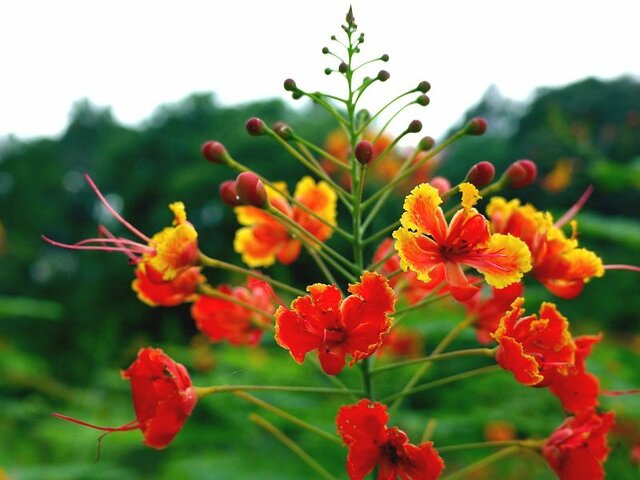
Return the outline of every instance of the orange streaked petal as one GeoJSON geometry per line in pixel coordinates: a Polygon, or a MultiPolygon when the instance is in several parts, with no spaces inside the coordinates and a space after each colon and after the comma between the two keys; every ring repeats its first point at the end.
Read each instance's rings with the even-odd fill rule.
{"type": "Polygon", "coordinates": [[[442,243],[446,237],[447,227],[446,221],[443,213],[439,206],[442,202],[437,189],[430,185],[425,183],[415,187],[405,199],[404,204],[404,212],[401,218],[401,224],[405,229],[414,230],[420,233],[431,235],[437,243],[442,243]]]}
{"type": "Polygon", "coordinates": [[[289,239],[282,243],[282,244],[278,250],[276,255],[279,262],[285,265],[289,265],[299,258],[301,250],[301,243],[299,240],[289,239]]]}
{"type": "Polygon", "coordinates": [[[399,255],[401,268],[405,271],[410,270],[414,271],[420,281],[427,282],[431,281],[430,271],[441,262],[438,245],[430,239],[426,237],[420,237],[404,228],[400,228],[393,232],[392,236],[396,240],[394,246],[399,255]]]}
{"type": "Polygon", "coordinates": [[[521,240],[511,235],[493,234],[490,239],[481,260],[470,262],[465,262],[477,269],[479,272],[483,274],[488,284],[496,288],[504,288],[513,283],[520,281],[524,273],[528,272],[531,268],[531,254],[526,244],[521,240]]]}
{"type": "Polygon", "coordinates": [[[253,227],[243,227],[237,231],[234,240],[234,250],[242,256],[242,259],[248,266],[253,268],[263,266],[269,266],[275,263],[277,249],[280,242],[272,243],[261,241],[255,237],[253,227]]]}

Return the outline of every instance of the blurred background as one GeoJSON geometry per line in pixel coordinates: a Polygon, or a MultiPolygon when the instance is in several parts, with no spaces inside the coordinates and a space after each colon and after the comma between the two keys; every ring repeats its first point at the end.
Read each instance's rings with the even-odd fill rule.
{"type": "MultiPolygon", "coordinates": [[[[201,160],[200,145],[211,138],[223,142],[232,155],[269,178],[287,181],[291,190],[305,170],[268,139],[248,137],[243,127],[247,117],[258,116],[270,124],[283,119],[304,137],[322,146],[335,127],[327,113],[304,101],[294,102],[282,96],[282,79],[292,76],[303,89],[341,92],[337,76],[324,76],[324,66],[336,66],[319,52],[340,29],[348,4],[339,1],[305,14],[295,2],[255,3],[215,8],[198,1],[177,6],[168,2],[96,5],[79,2],[5,2],[0,10],[8,25],[0,34],[3,56],[12,69],[0,82],[0,465],[0,478],[24,479],[312,478],[305,466],[246,418],[251,409],[230,396],[205,399],[172,445],[162,453],[143,447],[138,431],[107,436],[99,463],[95,461],[97,432],[53,419],[50,412],[58,411],[101,425],[121,425],[133,419],[128,384],[121,381],[117,370],[128,367],[140,346],[157,345],[189,368],[197,385],[228,383],[305,384],[316,373],[307,365],[299,367],[270,340],[254,350],[210,344],[197,334],[187,306],[170,309],[149,308],[138,301],[130,288],[133,274],[124,257],[101,253],[64,251],[43,243],[40,234],[68,243],[95,235],[97,222],[121,232],[104,213],[81,175],[88,171],[115,207],[144,233],[154,233],[172,220],[167,204],[181,199],[199,232],[202,251],[223,260],[240,263],[231,246],[237,223],[232,211],[217,200],[218,184],[235,173],[201,160]]],[[[559,216],[591,185],[596,189],[578,218],[581,244],[596,251],[607,264],[640,264],[640,72],[632,50],[632,17],[625,2],[610,2],[607,11],[569,1],[559,5],[540,1],[528,12],[493,1],[463,8],[420,2],[353,2],[356,20],[366,35],[363,59],[389,53],[391,80],[368,91],[363,103],[370,111],[426,78],[432,85],[430,106],[399,116],[390,129],[400,133],[413,117],[424,121],[423,133],[441,140],[473,116],[486,116],[491,127],[486,135],[461,139],[439,157],[437,168],[427,173],[460,181],[474,162],[490,160],[500,173],[512,161],[528,157],[538,163],[540,178],[534,187],[504,195],[517,196],[559,216]]],[[[417,441],[428,419],[437,417],[436,446],[483,440],[495,426],[521,438],[547,436],[565,414],[548,392],[519,386],[508,375],[496,374],[486,379],[429,391],[410,400],[413,409],[393,419],[417,441]]],[[[610,272],[592,281],[575,301],[558,300],[533,283],[527,285],[527,302],[534,309],[541,300],[553,300],[571,321],[574,335],[605,331],[605,340],[594,352],[588,366],[609,390],[640,387],[640,275],[629,272],[610,272]]],[[[603,407],[618,412],[618,427],[611,439],[610,479],[638,478],[631,450],[640,443],[640,402],[637,396],[603,398],[603,407]]],[[[263,396],[331,431],[340,399],[271,394],[263,396]]],[[[416,312],[406,323],[420,332],[428,351],[461,316],[461,309],[449,305],[416,312]]],[[[507,461],[482,472],[476,478],[553,479],[543,461],[532,453],[526,461],[507,461]]],[[[343,472],[344,452],[274,420],[335,474],[343,472]]],[[[318,280],[313,263],[304,256],[291,267],[274,266],[268,273],[303,286],[318,280]]],[[[374,231],[399,217],[401,194],[379,214],[374,231]]],[[[446,456],[449,472],[482,456],[483,451],[446,456]]],[[[245,281],[217,271],[206,272],[212,283],[245,281]]],[[[459,348],[476,346],[473,331],[458,340],[459,348]]],[[[403,379],[381,377],[381,388],[391,390],[403,379]]],[[[339,250],[349,246],[334,238],[332,245],[339,250]]],[[[433,375],[446,376],[448,364],[433,375]]]]}

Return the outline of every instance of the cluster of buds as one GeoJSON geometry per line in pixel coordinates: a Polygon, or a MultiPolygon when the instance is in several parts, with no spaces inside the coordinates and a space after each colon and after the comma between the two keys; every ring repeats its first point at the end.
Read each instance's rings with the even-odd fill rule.
{"type": "MultiPolygon", "coordinates": [[[[339,389],[303,386],[233,385],[193,386],[186,369],[158,349],[143,348],[124,376],[131,384],[136,420],[118,428],[98,427],[57,413],[61,418],[110,432],[140,429],[146,445],[160,449],[170,444],[198,402],[208,395],[228,392],[345,448],[345,471],[351,480],[360,480],[376,469],[379,479],[439,479],[450,454],[466,445],[439,446],[426,437],[417,445],[398,427],[387,427],[392,412],[397,412],[405,398],[428,388],[505,369],[521,384],[550,390],[569,417],[545,439],[508,439],[482,445],[490,448],[499,445],[507,449],[451,475],[455,479],[523,447],[538,450],[561,480],[602,479],[607,455],[606,436],[615,421],[613,412],[600,413],[601,381],[587,369],[586,360],[602,335],[572,336],[568,321],[552,303],[542,303],[539,315],[524,316],[525,278],[537,280],[553,295],[566,299],[578,297],[587,282],[604,274],[607,267],[594,252],[578,246],[574,220],[588,193],[560,221],[516,200],[492,197],[484,213],[477,209],[478,202],[501,190],[526,188],[536,182],[537,168],[531,159],[513,162],[497,180],[494,165],[484,160],[472,166],[460,184],[434,175],[438,153],[460,137],[483,135],[489,126],[483,118],[473,118],[451,138],[440,143],[424,136],[410,152],[399,152],[398,141],[422,130],[422,122],[414,120],[395,138],[375,123],[395,101],[372,115],[358,105],[370,85],[390,78],[386,69],[356,82],[360,67],[376,61],[388,62],[388,54],[357,65],[356,59],[364,41],[350,9],[343,28],[347,41],[334,40],[345,52],[337,53],[325,46],[323,53],[338,58],[338,67],[325,70],[346,77],[348,90],[344,97],[302,90],[292,78],[283,83],[294,99],[308,97],[336,118],[343,132],[331,134],[324,148],[300,136],[281,121],[270,127],[258,117],[247,120],[246,131],[252,136],[267,136],[308,169],[291,195],[285,182],[267,179],[238,162],[219,141],[205,141],[201,151],[207,162],[236,171],[238,176],[219,185],[220,200],[233,209],[239,224],[232,247],[248,268],[214,259],[200,251],[196,229],[187,219],[183,203],[172,203],[173,224],[148,238],[112,208],[90,178],[86,179],[106,208],[139,241],[117,236],[100,226],[101,236],[70,245],[47,239],[52,245],[73,249],[123,252],[135,266],[134,290],[147,305],[168,307],[189,304],[197,328],[211,341],[256,347],[266,333],[298,363],[316,360],[320,371],[339,385],[339,389]],[[342,405],[335,413],[337,436],[245,392],[251,388],[355,397],[355,403],[342,405]],[[419,335],[399,322],[439,300],[459,304],[468,315],[426,355],[419,335]],[[253,269],[294,262],[305,252],[317,265],[318,281],[301,289],[253,269]],[[421,384],[422,377],[433,363],[463,357],[480,356],[480,368],[421,384]],[[402,390],[390,392],[375,381],[379,374],[421,364],[402,390]],[[210,286],[204,272],[209,267],[247,275],[247,284],[210,286]],[[475,328],[481,348],[445,351],[464,328],[475,328]],[[358,366],[363,387],[350,387],[341,372],[358,366]],[[382,225],[378,213],[383,207],[396,212],[394,222],[382,225]],[[349,228],[338,224],[338,207],[350,217],[349,228]],[[409,183],[411,188],[401,204],[395,194],[409,183]],[[327,242],[337,236],[351,253],[327,242]],[[366,182],[377,174],[385,178],[382,186],[366,182]],[[568,237],[562,227],[571,220],[574,230],[568,237]]],[[[413,95],[408,105],[428,106],[430,85],[424,80],[401,96],[413,95]]],[[[333,478],[319,463],[297,453],[320,477],[333,478]]],[[[281,440],[287,436],[259,416],[257,422],[281,440]]],[[[413,315],[413,321],[422,321],[427,315],[413,315]]]]}

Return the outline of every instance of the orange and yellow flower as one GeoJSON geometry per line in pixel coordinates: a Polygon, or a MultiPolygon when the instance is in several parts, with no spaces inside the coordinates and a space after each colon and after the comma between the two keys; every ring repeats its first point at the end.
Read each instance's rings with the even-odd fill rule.
{"type": "Polygon", "coordinates": [[[514,235],[526,243],[532,254],[532,276],[542,283],[550,292],[562,298],[571,299],[580,294],[584,286],[591,278],[603,276],[604,272],[602,261],[593,251],[578,247],[575,221],[572,222],[573,232],[571,237],[567,237],[564,233],[554,222],[550,213],[537,211],[532,205],[521,205],[519,200],[506,201],[504,198],[494,197],[486,208],[493,230],[500,233],[514,235]]]}
{"type": "Polygon", "coordinates": [[[483,275],[488,284],[497,288],[503,288],[521,279],[523,274],[531,269],[530,253],[525,243],[511,234],[490,233],[488,221],[473,207],[480,197],[476,187],[468,183],[463,183],[459,186],[462,193],[462,209],[458,210],[448,225],[440,205],[442,201],[436,188],[427,184],[422,184],[414,188],[406,198],[404,204],[404,212],[401,218],[401,227],[394,232],[395,247],[398,252],[402,269],[416,272],[418,279],[424,282],[429,282],[435,273],[443,269],[453,297],[459,301],[466,301],[478,291],[478,286],[473,286],[463,272],[462,266],[472,267],[483,275]]]}
{"type": "MultiPolygon", "coordinates": [[[[251,268],[269,266],[278,261],[284,264],[290,264],[298,258],[302,244],[300,239],[294,238],[278,220],[264,210],[250,206],[239,206],[234,209],[239,223],[243,225],[236,233],[234,244],[235,251],[241,254],[243,261],[251,268]]],[[[276,190],[267,186],[267,192],[271,205],[290,218],[319,242],[327,240],[333,232],[331,225],[336,225],[336,192],[324,181],[316,183],[311,177],[305,176],[298,182],[294,195],[295,200],[324,220],[322,222],[297,205],[291,206],[280,192],[286,191],[286,185],[281,182],[275,184],[276,190]]],[[[311,246],[314,241],[310,239],[311,246]]]]}
{"type": "Polygon", "coordinates": [[[156,271],[147,263],[139,263],[135,271],[136,278],[132,282],[132,288],[142,302],[150,306],[154,307],[158,306],[169,307],[196,300],[197,296],[196,292],[200,284],[204,283],[206,279],[200,272],[200,267],[189,267],[173,279],[169,281],[162,281],[160,274],[156,271]]]}

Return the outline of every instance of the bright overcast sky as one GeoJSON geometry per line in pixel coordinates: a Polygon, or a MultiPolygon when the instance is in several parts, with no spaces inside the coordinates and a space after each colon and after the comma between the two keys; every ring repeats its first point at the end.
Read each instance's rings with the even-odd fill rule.
{"type": "MultiPolygon", "coordinates": [[[[0,77],[0,137],[12,132],[20,137],[51,136],[64,130],[72,102],[85,97],[100,106],[111,106],[117,119],[132,126],[147,118],[159,104],[178,101],[193,92],[214,91],[222,103],[229,104],[267,97],[285,97],[281,81],[292,76],[304,90],[330,89],[337,94],[341,85],[321,72],[332,60],[320,53],[332,34],[338,35],[350,2],[331,0],[316,2],[300,0],[243,1],[85,0],[3,0],[0,5],[0,46],[3,68],[0,77]]],[[[409,114],[424,121],[426,134],[438,136],[460,118],[465,109],[477,102],[490,85],[495,84],[504,96],[524,101],[536,87],[563,85],[588,76],[610,79],[628,73],[640,78],[638,55],[638,24],[640,5],[636,0],[581,1],[565,0],[512,1],[352,0],[357,23],[366,36],[363,59],[388,53],[392,59],[385,66],[391,73],[391,80],[371,92],[371,107],[427,79],[432,85],[430,107],[409,114]]]]}

